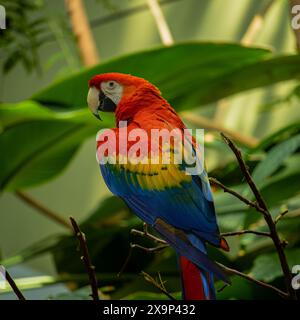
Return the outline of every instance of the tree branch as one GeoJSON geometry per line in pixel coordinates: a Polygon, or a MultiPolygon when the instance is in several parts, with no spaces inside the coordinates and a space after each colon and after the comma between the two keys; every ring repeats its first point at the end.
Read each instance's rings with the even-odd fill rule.
{"type": "Polygon", "coordinates": [[[274,223],[276,224],[290,211],[286,210],[281,213],[275,218],[274,223]]]}
{"type": "MultiPolygon", "coordinates": [[[[255,279],[250,276],[243,273],[234,269],[227,267],[217,262],[216,263],[228,273],[236,275],[256,284],[262,287],[273,290],[274,291],[282,297],[286,299],[290,297],[288,294],[273,286],[261,281],[255,279]]],[[[145,252],[154,252],[154,248],[146,248],[136,244],[131,244],[131,247],[129,253],[121,271],[119,273],[123,272],[131,257],[134,248],[138,248],[144,250],[145,252]],[[149,249],[152,249],[152,251],[149,251],[149,249]]],[[[234,232],[236,233],[231,235],[236,235],[246,233],[252,233],[252,230],[244,230],[240,232],[234,232]]],[[[147,233],[148,234],[140,233],[139,234],[139,235],[144,236],[152,240],[154,240],[148,235],[152,236],[151,234],[147,233]]],[[[255,234],[257,234],[265,236],[270,236],[269,234],[265,233],[255,232],[255,234]]],[[[168,245],[167,243],[164,248],[159,248],[159,251],[169,246],[168,245]]],[[[222,286],[221,291],[225,288],[223,287],[222,286]]]]}
{"type": "Polygon", "coordinates": [[[161,39],[164,45],[168,46],[174,44],[174,41],[170,30],[164,15],[160,6],[158,0],[147,0],[147,2],[148,6],[157,26],[161,39]]]}
{"type": "Polygon", "coordinates": [[[41,213],[48,218],[59,224],[65,228],[71,229],[72,231],[72,228],[69,222],[62,217],[60,215],[46,207],[35,199],[23,192],[18,191],[14,194],[18,197],[24,202],[41,213]]]}
{"type": "Polygon", "coordinates": [[[17,286],[15,282],[6,269],[5,272],[6,279],[12,289],[16,295],[19,300],[26,300],[24,296],[17,286]]]}
{"type": "Polygon", "coordinates": [[[134,229],[131,229],[131,234],[140,236],[144,237],[143,236],[148,238],[156,243],[161,244],[167,244],[167,242],[162,239],[157,237],[153,235],[148,232],[148,228],[146,223],[144,223],[143,226],[143,231],[138,230],[134,229]]]}
{"type": "Polygon", "coordinates": [[[231,189],[230,189],[214,178],[209,178],[209,181],[213,184],[223,189],[223,191],[229,193],[237,198],[241,201],[250,206],[254,208],[258,211],[264,214],[266,214],[265,210],[260,207],[256,202],[251,201],[247,199],[237,192],[231,189]]]}
{"type": "Polygon", "coordinates": [[[256,284],[262,287],[273,290],[275,292],[282,297],[286,299],[290,297],[289,296],[288,294],[273,286],[264,282],[260,281],[255,279],[250,276],[231,268],[227,267],[220,263],[215,262],[227,272],[231,274],[236,275],[247,280],[256,284]]]}
{"type": "Polygon", "coordinates": [[[228,145],[235,155],[241,170],[246,180],[256,199],[257,205],[265,211],[263,214],[270,231],[270,235],[272,239],[276,249],[279,258],[285,281],[287,291],[290,299],[297,299],[296,293],[291,284],[292,279],[292,275],[289,269],[289,266],[284,252],[283,245],[281,241],[277,232],[276,225],[259,190],[258,190],[244,161],[240,150],[236,146],[228,137],[221,133],[221,135],[227,145],[228,145]]]}
{"type": "MultiPolygon", "coordinates": [[[[176,300],[164,287],[162,283],[160,284],[151,276],[147,273],[143,271],[140,273],[144,276],[145,280],[149,282],[157,288],[171,300],[176,300]]],[[[161,282],[161,277],[160,280],[161,282]]]]}
{"type": "Polygon", "coordinates": [[[221,233],[222,238],[223,237],[234,236],[238,235],[250,234],[254,234],[260,236],[270,237],[271,236],[270,233],[266,232],[262,232],[253,230],[243,230],[239,231],[231,232],[221,233]]]}
{"type": "Polygon", "coordinates": [[[94,65],[99,62],[99,58],[97,50],[91,29],[85,12],[84,7],[82,0],[65,0],[65,4],[70,18],[73,32],[75,36],[78,48],[84,65],[86,66],[90,66],[94,65]]]}
{"type": "MultiPolygon", "coordinates": [[[[130,260],[134,249],[138,248],[148,253],[154,253],[159,252],[169,246],[164,240],[160,239],[158,240],[161,240],[161,243],[166,243],[160,245],[156,247],[150,248],[145,247],[138,244],[132,243],[130,243],[130,248],[127,256],[126,259],[117,275],[119,277],[122,275],[128,264],[130,260]]],[[[159,239],[154,236],[150,234],[146,234],[138,230],[133,229],[130,231],[134,231],[134,232],[138,231],[137,235],[146,237],[152,240],[153,241],[155,241],[154,238],[159,239]]]]}
{"type": "Polygon", "coordinates": [[[95,273],[95,268],[92,264],[89,253],[84,233],[82,233],[74,218],[70,216],[70,220],[72,224],[74,231],[76,237],[78,238],[81,250],[83,255],[81,258],[84,264],[89,277],[90,287],[91,285],[92,292],[91,297],[92,295],[93,300],[98,301],[99,299],[98,288],[97,281],[95,273]]]}

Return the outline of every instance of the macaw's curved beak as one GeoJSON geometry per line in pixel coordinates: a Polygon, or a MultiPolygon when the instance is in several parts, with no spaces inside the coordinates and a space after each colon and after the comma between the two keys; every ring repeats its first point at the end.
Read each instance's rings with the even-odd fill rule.
{"type": "Polygon", "coordinates": [[[88,106],[91,111],[96,118],[100,120],[101,120],[100,114],[99,113],[100,111],[107,112],[114,112],[116,109],[116,104],[100,90],[94,87],[91,87],[88,92],[87,100],[88,106]]]}

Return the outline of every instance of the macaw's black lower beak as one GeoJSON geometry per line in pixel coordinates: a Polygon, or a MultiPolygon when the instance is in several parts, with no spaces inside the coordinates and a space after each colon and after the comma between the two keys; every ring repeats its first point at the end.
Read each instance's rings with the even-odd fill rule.
{"type": "Polygon", "coordinates": [[[100,111],[107,112],[114,112],[116,109],[116,104],[100,90],[99,93],[99,105],[97,109],[97,112],[95,113],[94,114],[97,119],[101,120],[101,118],[99,114],[100,111]]]}
{"type": "Polygon", "coordinates": [[[100,103],[98,108],[100,111],[107,112],[114,112],[116,109],[116,104],[100,90],[99,95],[99,101],[100,103]]]}

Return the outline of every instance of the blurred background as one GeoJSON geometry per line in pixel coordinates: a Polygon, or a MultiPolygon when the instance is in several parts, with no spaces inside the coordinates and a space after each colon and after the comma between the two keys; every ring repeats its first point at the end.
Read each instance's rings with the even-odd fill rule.
{"type": "MultiPolygon", "coordinates": [[[[1,263],[9,269],[28,298],[87,298],[86,278],[76,247],[76,242],[65,225],[48,217],[37,208],[37,202],[66,221],[71,214],[80,223],[87,235],[103,296],[117,298],[164,298],[138,274],[142,269],[156,276],[160,271],[168,291],[176,293],[180,290],[174,254],[168,249],[154,255],[136,250],[120,278],[116,276],[127,256],[130,242],[138,242],[151,247],[151,242],[130,235],[130,228],[141,228],[141,224],[120,201],[112,198],[101,177],[95,158],[95,135],[100,128],[114,124],[112,118],[106,114],[102,124],[91,117],[86,109],[87,80],[94,74],[112,71],[125,72],[143,76],[158,86],[189,127],[206,129],[206,162],[209,174],[251,198],[233,156],[219,136],[220,131],[228,133],[241,148],[274,217],[287,208],[290,212],[279,222],[280,235],[289,242],[287,252],[290,265],[300,264],[299,133],[300,125],[299,98],[300,59],[296,52],[300,44],[300,32],[291,28],[291,6],[300,3],[284,0],[167,0],[156,1],[136,0],[100,0],[72,1],[15,0],[0,2],[6,9],[6,30],[0,30],[0,106],[1,137],[0,255],[1,263]],[[74,133],[72,137],[63,135],[67,129],[74,133]]],[[[280,267],[271,242],[267,239],[251,235],[227,238],[232,250],[227,254],[211,249],[212,256],[226,265],[250,274],[259,279],[284,288],[280,267]]],[[[262,217],[228,195],[214,189],[220,227],[223,232],[245,229],[266,230],[262,217]]],[[[220,299],[252,299],[275,298],[275,294],[234,276],[232,286],[218,293],[220,299]]],[[[15,298],[7,289],[0,293],[0,299],[15,298]]]]}

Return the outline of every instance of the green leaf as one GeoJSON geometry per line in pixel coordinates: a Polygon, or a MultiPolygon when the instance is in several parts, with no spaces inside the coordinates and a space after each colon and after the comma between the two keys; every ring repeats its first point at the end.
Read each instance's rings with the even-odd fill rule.
{"type": "MultiPolygon", "coordinates": [[[[278,277],[282,276],[282,272],[279,261],[277,253],[273,253],[265,254],[261,255],[255,259],[253,268],[251,270],[250,275],[256,279],[261,280],[268,282],[272,281],[278,277]]],[[[299,264],[300,248],[295,249],[290,249],[285,251],[290,269],[295,265],[299,264]]]]}
{"type": "Polygon", "coordinates": [[[12,256],[2,260],[0,260],[0,265],[3,265],[8,268],[8,267],[20,264],[46,253],[50,252],[56,248],[59,241],[63,236],[61,235],[52,235],[44,239],[39,240],[39,242],[31,245],[22,250],[16,254],[12,256]]]}
{"type": "Polygon", "coordinates": [[[300,62],[300,57],[285,57],[272,60],[265,60],[272,55],[267,49],[243,47],[237,44],[195,43],[184,43],[168,47],[162,47],[125,56],[107,62],[76,74],[53,84],[35,95],[33,99],[50,107],[60,107],[66,109],[82,108],[86,107],[87,84],[89,79],[94,75],[107,72],[118,72],[131,74],[145,78],[157,86],[161,90],[164,97],[178,110],[194,107],[200,104],[208,103],[238,92],[293,77],[300,74],[300,69],[297,65],[297,61],[300,62]],[[272,69],[276,67],[276,72],[272,69]]]}
{"type": "Polygon", "coordinates": [[[290,124],[287,126],[280,129],[274,133],[270,135],[269,135],[260,142],[258,146],[248,151],[251,153],[259,152],[259,151],[268,149],[275,145],[280,143],[299,133],[300,133],[300,123],[298,120],[297,122],[290,124]]]}
{"type": "Polygon", "coordinates": [[[14,190],[35,185],[44,182],[58,174],[67,164],[78,149],[80,143],[94,131],[89,127],[81,124],[63,121],[46,120],[36,121],[25,122],[17,126],[13,126],[6,129],[1,135],[0,142],[1,158],[0,163],[1,167],[0,178],[0,190],[14,190]]]}
{"type": "Polygon", "coordinates": [[[1,168],[0,177],[0,190],[7,190],[12,191],[36,185],[45,182],[54,177],[63,170],[70,161],[84,140],[97,132],[99,122],[94,121],[87,110],[82,110],[70,112],[55,112],[44,107],[34,102],[27,101],[19,104],[6,104],[0,106],[1,126],[2,131],[0,135],[0,149],[1,155],[0,164],[1,168]]]}
{"type": "Polygon", "coordinates": [[[14,51],[5,61],[2,68],[4,74],[8,73],[17,63],[22,57],[22,55],[20,51],[14,51]]]}
{"type": "Polygon", "coordinates": [[[284,161],[300,147],[300,134],[299,134],[277,145],[270,150],[267,155],[265,159],[258,164],[254,170],[253,174],[253,178],[258,187],[262,186],[266,183],[266,179],[274,173],[284,162],[284,161]]]}

